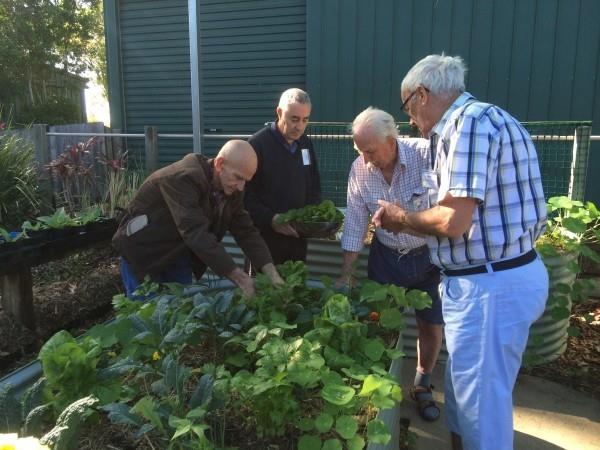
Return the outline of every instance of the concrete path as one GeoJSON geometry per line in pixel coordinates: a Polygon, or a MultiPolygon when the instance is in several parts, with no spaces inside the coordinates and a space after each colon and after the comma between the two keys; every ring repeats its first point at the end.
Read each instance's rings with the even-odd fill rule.
{"type": "MultiPolygon", "coordinates": [[[[562,385],[531,376],[519,376],[513,396],[514,410],[515,450],[593,450],[600,449],[600,402],[562,385]]],[[[444,397],[443,379],[444,365],[438,365],[435,370],[432,383],[435,387],[434,398],[442,410],[442,415],[438,421],[431,423],[422,420],[417,414],[415,404],[409,399],[404,400],[401,407],[401,417],[410,419],[410,430],[418,435],[417,450],[438,450],[450,448],[449,434],[445,426],[443,413],[444,397]]],[[[414,377],[415,359],[406,358],[402,365],[403,392],[407,393],[414,377]]]]}

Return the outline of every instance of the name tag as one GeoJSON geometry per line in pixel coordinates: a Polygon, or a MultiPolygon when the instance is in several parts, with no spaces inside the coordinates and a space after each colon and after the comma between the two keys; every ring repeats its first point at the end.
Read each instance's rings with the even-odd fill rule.
{"type": "Polygon", "coordinates": [[[311,164],[310,159],[310,154],[309,149],[304,148],[301,150],[303,162],[303,165],[307,166],[311,164]]]}
{"type": "Polygon", "coordinates": [[[422,173],[422,186],[428,189],[437,189],[438,187],[438,183],[437,174],[435,171],[431,170],[427,170],[422,173]]]}
{"type": "Polygon", "coordinates": [[[425,201],[421,196],[417,197],[414,197],[412,201],[414,210],[417,211],[424,209],[426,199],[425,201]]]}

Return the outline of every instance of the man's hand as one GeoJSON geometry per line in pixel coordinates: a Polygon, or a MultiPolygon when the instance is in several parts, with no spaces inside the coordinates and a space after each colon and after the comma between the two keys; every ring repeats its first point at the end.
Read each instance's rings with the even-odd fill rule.
{"type": "Polygon", "coordinates": [[[261,273],[262,272],[268,276],[272,284],[276,286],[280,286],[284,284],[285,284],[285,282],[281,277],[275,267],[273,263],[268,263],[261,269],[261,273]]]}
{"type": "Polygon", "coordinates": [[[280,214],[275,214],[272,219],[271,224],[272,229],[277,233],[298,238],[299,236],[296,230],[292,225],[288,224],[279,224],[278,221],[280,214]]]}
{"type": "Polygon", "coordinates": [[[244,297],[248,298],[255,295],[255,290],[254,283],[253,279],[240,268],[235,268],[227,277],[232,280],[241,290],[244,297]]]}
{"type": "Polygon", "coordinates": [[[390,232],[397,234],[408,228],[406,221],[406,211],[397,205],[383,200],[377,200],[380,207],[373,216],[372,220],[376,227],[380,227],[390,232]]]}

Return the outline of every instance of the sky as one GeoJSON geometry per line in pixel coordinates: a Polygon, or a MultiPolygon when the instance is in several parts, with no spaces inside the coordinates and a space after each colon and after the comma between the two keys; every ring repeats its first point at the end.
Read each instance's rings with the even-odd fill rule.
{"type": "Polygon", "coordinates": [[[105,126],[110,126],[110,118],[108,100],[103,95],[102,88],[96,81],[94,73],[87,73],[82,75],[89,79],[85,92],[86,112],[88,122],[103,122],[105,126]]]}

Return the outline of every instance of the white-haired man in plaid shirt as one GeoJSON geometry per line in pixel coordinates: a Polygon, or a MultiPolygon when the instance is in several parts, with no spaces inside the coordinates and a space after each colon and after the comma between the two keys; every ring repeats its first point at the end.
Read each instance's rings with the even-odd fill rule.
{"type": "MultiPolygon", "coordinates": [[[[352,128],[354,144],[360,155],[353,163],[348,182],[346,214],[342,238],[343,260],[341,283],[349,283],[358,252],[362,249],[370,218],[379,208],[378,200],[382,198],[397,203],[407,209],[417,211],[427,207],[427,190],[422,186],[421,174],[429,168],[430,154],[428,139],[399,139],[394,117],[384,111],[369,107],[355,118],[352,128]]],[[[439,269],[431,264],[425,238],[409,234],[394,234],[378,228],[371,244],[368,263],[368,278],[381,283],[390,283],[409,289],[417,289],[427,292],[433,300],[431,308],[416,311],[417,326],[419,331],[416,374],[411,394],[423,419],[434,422],[440,416],[440,410],[433,400],[430,378],[442,344],[443,320],[438,290],[439,282],[439,269]]]]}
{"type": "Polygon", "coordinates": [[[466,69],[461,58],[431,54],[418,62],[406,75],[401,86],[402,108],[425,136],[431,139],[435,154],[434,169],[423,174],[423,185],[429,189],[432,207],[420,212],[413,212],[382,199],[373,221],[391,232],[414,232],[426,235],[432,260],[442,271],[441,292],[446,341],[449,357],[446,367],[445,390],[445,413],[454,449],[513,449],[512,393],[531,325],[543,313],[548,293],[548,275],[533,246],[545,228],[546,210],[536,151],[530,136],[518,121],[499,107],[479,101],[465,91],[464,78],[466,69]]]}

